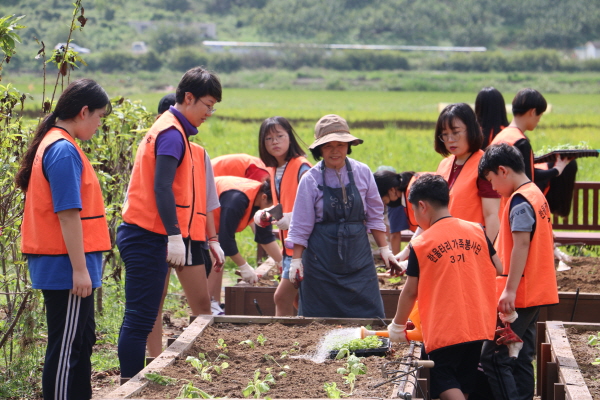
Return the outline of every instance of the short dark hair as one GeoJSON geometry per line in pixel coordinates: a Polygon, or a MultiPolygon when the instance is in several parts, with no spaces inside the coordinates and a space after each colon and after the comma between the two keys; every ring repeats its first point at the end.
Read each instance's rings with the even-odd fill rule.
{"type": "Polygon", "coordinates": [[[419,201],[426,201],[433,205],[436,208],[448,207],[449,201],[449,188],[447,183],[444,178],[436,174],[431,174],[427,173],[419,176],[412,185],[408,198],[409,202],[414,205],[417,205],[419,201]]]}
{"type": "Polygon", "coordinates": [[[300,146],[298,142],[297,134],[292,127],[289,121],[283,117],[275,116],[264,120],[259,130],[259,156],[266,166],[271,167],[277,167],[278,165],[275,157],[268,153],[265,143],[265,137],[270,133],[275,132],[276,127],[280,126],[287,132],[289,139],[289,148],[285,160],[288,161],[293,158],[307,155],[300,146]]]}
{"type": "Polygon", "coordinates": [[[534,89],[526,88],[519,91],[514,98],[512,102],[512,111],[514,116],[523,115],[532,109],[536,109],[536,114],[539,115],[546,111],[547,107],[547,103],[546,100],[541,93],[534,89]]]}
{"type": "Polygon", "coordinates": [[[266,194],[267,197],[267,201],[271,203],[273,202],[273,198],[271,189],[270,178],[267,178],[262,182],[258,193],[256,194],[258,195],[262,194],[266,194]]]}
{"type": "Polygon", "coordinates": [[[196,100],[202,97],[209,95],[215,98],[219,103],[222,99],[222,88],[219,78],[214,73],[210,72],[202,67],[195,67],[186,72],[181,79],[176,90],[176,100],[178,104],[182,104],[184,100],[186,92],[190,92],[196,100]]]}
{"type": "Polygon", "coordinates": [[[502,93],[493,87],[484,87],[478,94],[475,101],[475,112],[477,120],[482,130],[483,138],[481,149],[485,149],[491,142],[496,135],[503,129],[507,127],[509,123],[507,118],[506,105],[502,93]]]}
{"type": "Polygon", "coordinates": [[[501,143],[499,144],[491,145],[486,149],[484,154],[480,160],[478,168],[478,174],[481,179],[486,179],[486,175],[491,172],[497,173],[500,166],[511,168],[515,173],[524,173],[525,167],[522,154],[514,147],[506,143],[501,143]]]}
{"type": "Polygon", "coordinates": [[[480,149],[483,141],[481,130],[476,118],[475,114],[470,106],[465,103],[455,103],[445,107],[440,114],[437,121],[435,130],[434,145],[435,151],[443,156],[447,156],[451,154],[439,137],[442,133],[443,129],[447,126],[453,129],[453,123],[455,119],[460,119],[466,125],[467,133],[467,139],[469,146],[469,152],[473,153],[480,149]]]}
{"type": "MultiPolygon", "coordinates": [[[[313,157],[316,161],[319,161],[322,157],[321,147],[322,147],[328,143],[330,142],[328,142],[320,145],[310,150],[313,157]]],[[[348,142],[348,148],[347,155],[351,154],[352,152],[352,142],[348,142]]]]}
{"type": "Polygon", "coordinates": [[[170,106],[174,106],[176,103],[176,97],[175,93],[171,93],[166,95],[159,101],[157,112],[159,115],[165,112],[170,109],[170,106]]]}

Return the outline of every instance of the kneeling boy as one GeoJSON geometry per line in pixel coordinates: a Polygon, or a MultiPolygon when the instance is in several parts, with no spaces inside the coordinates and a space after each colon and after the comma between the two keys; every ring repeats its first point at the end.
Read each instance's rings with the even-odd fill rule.
{"type": "Polygon", "coordinates": [[[435,366],[431,371],[431,397],[445,399],[465,399],[465,395],[475,391],[477,368],[483,341],[493,339],[496,323],[495,277],[501,268],[498,258],[482,227],[478,224],[465,221],[451,216],[448,209],[449,191],[446,181],[439,175],[426,174],[419,177],[412,186],[408,200],[413,206],[416,221],[424,231],[419,237],[411,239],[406,283],[401,293],[394,321],[388,327],[390,339],[395,342],[406,341],[406,321],[417,299],[421,319],[424,345],[427,357],[435,362],[435,366]]]}
{"type": "Polygon", "coordinates": [[[494,189],[504,197],[509,198],[500,220],[501,224],[496,245],[504,270],[497,280],[498,311],[507,315],[516,310],[518,317],[509,327],[523,340],[523,346],[516,359],[509,356],[507,347],[498,345],[492,341],[484,343],[481,361],[496,400],[505,399],[509,400],[532,399],[534,394],[534,373],[532,363],[535,352],[536,327],[540,306],[558,304],[558,294],[553,253],[553,239],[549,206],[543,194],[525,173],[525,167],[521,154],[513,147],[506,144],[489,146],[479,163],[479,176],[491,182],[494,189]]]}

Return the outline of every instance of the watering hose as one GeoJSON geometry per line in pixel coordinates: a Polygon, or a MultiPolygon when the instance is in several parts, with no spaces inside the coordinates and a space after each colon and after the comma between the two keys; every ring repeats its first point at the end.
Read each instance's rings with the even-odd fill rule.
{"type": "MultiPolygon", "coordinates": [[[[418,304],[415,305],[409,316],[409,320],[414,324],[415,328],[411,330],[407,330],[406,333],[407,338],[410,342],[412,340],[416,341],[423,342],[423,337],[421,329],[421,324],[420,317],[418,309],[418,304]]],[[[376,331],[372,330],[368,330],[364,327],[361,327],[361,339],[363,339],[367,336],[389,337],[389,334],[387,330],[376,331]]]]}

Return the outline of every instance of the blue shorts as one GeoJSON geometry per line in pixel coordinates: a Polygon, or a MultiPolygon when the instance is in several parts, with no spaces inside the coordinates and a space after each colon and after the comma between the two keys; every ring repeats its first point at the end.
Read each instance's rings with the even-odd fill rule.
{"type": "Polygon", "coordinates": [[[289,272],[291,264],[292,257],[285,255],[283,257],[282,266],[283,272],[282,270],[281,278],[284,279],[289,279],[289,272]]]}
{"type": "Polygon", "coordinates": [[[403,230],[409,229],[408,219],[406,213],[405,209],[402,205],[397,207],[388,207],[388,217],[390,228],[391,233],[401,232],[403,230]]]}

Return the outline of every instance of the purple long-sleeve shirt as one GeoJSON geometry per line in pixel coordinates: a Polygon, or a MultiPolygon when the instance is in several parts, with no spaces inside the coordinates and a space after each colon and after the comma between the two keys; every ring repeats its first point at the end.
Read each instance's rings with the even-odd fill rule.
{"type": "MultiPolygon", "coordinates": [[[[307,247],[308,240],[313,230],[315,223],[322,221],[323,217],[323,192],[318,189],[318,185],[322,185],[322,175],[321,166],[322,160],[303,175],[299,185],[294,205],[290,227],[286,241],[286,247],[293,247],[293,243],[307,247]]],[[[354,177],[355,183],[360,193],[364,206],[367,229],[385,231],[386,229],[383,218],[384,206],[378,192],[376,184],[372,173],[367,165],[352,159],[348,158],[354,177]]],[[[334,169],[325,168],[325,178],[327,186],[334,188],[341,188],[340,182],[334,169]]],[[[347,185],[349,181],[348,173],[345,166],[340,171],[343,184],[347,185]]]]}

